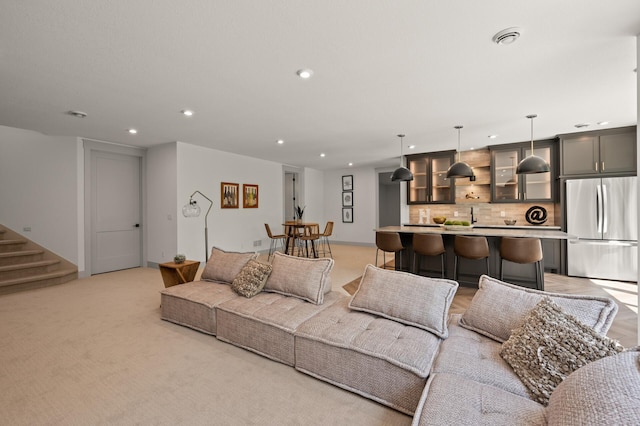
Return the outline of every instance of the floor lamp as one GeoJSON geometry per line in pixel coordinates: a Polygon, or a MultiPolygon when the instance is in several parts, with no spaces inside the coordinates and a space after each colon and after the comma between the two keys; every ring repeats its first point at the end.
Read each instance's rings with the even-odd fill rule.
{"type": "Polygon", "coordinates": [[[188,204],[185,205],[182,210],[184,217],[199,217],[201,212],[201,208],[197,205],[197,201],[193,199],[194,195],[198,194],[204,198],[209,201],[210,205],[205,215],[205,256],[204,261],[206,262],[208,258],[209,251],[208,242],[208,226],[207,221],[209,213],[213,204],[212,200],[207,197],[200,191],[196,190],[191,195],[188,204]]]}

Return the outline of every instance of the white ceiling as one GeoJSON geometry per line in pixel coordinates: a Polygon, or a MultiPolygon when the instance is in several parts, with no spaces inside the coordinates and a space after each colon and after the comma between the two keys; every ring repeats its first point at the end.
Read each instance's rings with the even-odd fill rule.
{"type": "Polygon", "coordinates": [[[180,141],[293,165],[324,169],[397,163],[400,149],[397,133],[406,133],[405,145],[417,145],[413,152],[455,149],[458,140],[454,125],[463,124],[461,149],[528,140],[531,132],[527,114],[539,114],[534,123],[536,139],[577,131],[575,123],[592,123],[587,129],[603,128],[595,123],[607,120],[610,128],[636,124],[636,36],[640,31],[640,0],[541,0],[537,1],[495,0],[226,0],[175,1],[167,0],[0,0],[0,124],[55,135],[77,136],[144,147],[175,141],[180,141]],[[516,44],[500,47],[490,40],[496,32],[516,25],[524,30],[516,44]],[[311,67],[314,77],[301,81],[295,71],[311,67]],[[70,110],[83,110],[89,117],[80,120],[65,113],[70,110]],[[185,107],[196,111],[190,119],[179,114],[185,107]],[[138,135],[127,134],[127,128],[138,128],[138,135]]]}

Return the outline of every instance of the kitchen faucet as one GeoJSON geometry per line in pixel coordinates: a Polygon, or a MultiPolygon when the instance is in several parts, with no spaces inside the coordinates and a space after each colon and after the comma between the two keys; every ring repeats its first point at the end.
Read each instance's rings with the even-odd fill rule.
{"type": "Polygon", "coordinates": [[[471,224],[473,224],[477,222],[477,218],[474,217],[474,209],[475,208],[471,207],[471,224]]]}

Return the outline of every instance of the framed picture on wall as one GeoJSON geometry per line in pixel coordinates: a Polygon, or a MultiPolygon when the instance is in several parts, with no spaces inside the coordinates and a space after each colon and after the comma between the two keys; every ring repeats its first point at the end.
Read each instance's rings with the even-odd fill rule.
{"type": "Polygon", "coordinates": [[[342,211],[342,222],[345,223],[353,223],[353,208],[343,208],[342,211]]]}
{"type": "Polygon", "coordinates": [[[247,184],[243,184],[243,208],[258,208],[258,185],[247,184]]]}
{"type": "Polygon", "coordinates": [[[346,176],[342,176],[342,190],[345,191],[353,191],[353,175],[344,175],[346,176]]]}
{"type": "Polygon", "coordinates": [[[238,208],[239,198],[239,184],[235,183],[221,182],[221,194],[220,192],[221,200],[221,208],[238,208]]]}
{"type": "Polygon", "coordinates": [[[345,207],[353,207],[353,192],[343,192],[342,195],[342,206],[345,207]]]}

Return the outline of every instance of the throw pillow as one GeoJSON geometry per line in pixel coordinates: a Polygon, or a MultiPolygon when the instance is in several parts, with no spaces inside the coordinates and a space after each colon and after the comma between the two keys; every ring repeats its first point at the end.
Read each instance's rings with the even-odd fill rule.
{"type": "Polygon", "coordinates": [[[204,268],[201,278],[202,280],[226,283],[231,284],[240,271],[249,260],[257,258],[257,254],[249,252],[245,253],[233,252],[228,252],[213,246],[211,255],[204,268]]]}
{"type": "Polygon", "coordinates": [[[404,272],[382,269],[371,265],[367,265],[358,289],[352,297],[349,303],[349,309],[366,312],[426,330],[442,338],[448,337],[447,320],[449,308],[458,287],[458,283],[454,281],[443,279],[430,278],[404,272]]]}
{"type": "Polygon", "coordinates": [[[334,264],[334,260],[330,258],[318,258],[314,259],[290,256],[276,251],[272,260],[272,264],[273,270],[264,287],[264,291],[277,293],[302,299],[318,305],[323,304],[326,284],[334,264]]]}
{"type": "Polygon", "coordinates": [[[569,374],[592,361],[621,352],[624,348],[617,342],[597,333],[590,327],[583,324],[574,317],[566,313],[549,298],[544,298],[525,318],[524,324],[512,332],[511,336],[502,346],[500,355],[512,368],[528,389],[534,399],[546,406],[553,391],[569,374]]]}
{"type": "Polygon", "coordinates": [[[503,282],[494,278],[482,275],[479,282],[479,288],[460,321],[461,326],[486,336],[500,342],[504,342],[509,338],[511,331],[522,324],[525,316],[543,297],[549,297],[566,312],[574,316],[584,324],[592,328],[598,333],[605,334],[611,325],[618,309],[617,305],[612,299],[592,296],[560,294],[530,289],[503,282]]]}
{"type": "Polygon", "coordinates": [[[250,298],[261,292],[272,270],[272,265],[263,263],[251,258],[245,265],[233,281],[231,286],[234,291],[240,295],[245,297],[250,298]]]}

